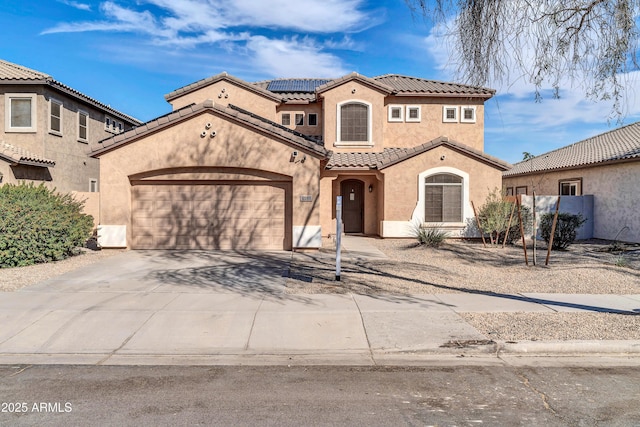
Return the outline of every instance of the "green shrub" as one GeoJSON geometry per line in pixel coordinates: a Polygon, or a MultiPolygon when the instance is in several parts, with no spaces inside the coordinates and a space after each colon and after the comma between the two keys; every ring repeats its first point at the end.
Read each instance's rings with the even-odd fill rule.
{"type": "Polygon", "coordinates": [[[77,247],[82,246],[91,235],[93,227],[93,220],[91,216],[82,213],[83,203],[75,200],[68,194],[59,194],[43,185],[35,186],[31,183],[18,185],[6,184],[0,187],[0,268],[7,267],[23,266],[63,259],[73,254],[77,247]]]}
{"type": "Polygon", "coordinates": [[[448,232],[444,231],[439,228],[432,228],[418,227],[415,231],[416,237],[420,245],[431,247],[439,247],[448,237],[448,232]]]}
{"type": "MultiPolygon", "coordinates": [[[[518,216],[517,207],[515,208],[512,220],[512,224],[508,231],[507,239],[507,243],[510,244],[520,241],[522,236],[520,228],[520,224],[518,216]]],[[[522,220],[524,227],[525,236],[531,233],[533,224],[533,218],[531,210],[528,206],[521,206],[521,214],[522,220]]],[[[501,242],[504,240],[504,232],[501,232],[498,241],[501,242]]]]}
{"type": "Polygon", "coordinates": [[[513,204],[503,198],[501,191],[496,188],[488,195],[483,205],[478,212],[478,217],[480,225],[481,231],[490,235],[492,242],[497,244],[500,234],[506,232],[513,204]]]}
{"type": "MultiPolygon", "coordinates": [[[[569,245],[575,241],[577,233],[577,229],[587,220],[580,215],[581,214],[575,215],[564,213],[559,213],[552,246],[552,250],[565,250],[569,245]]],[[[553,213],[547,213],[542,215],[540,222],[540,229],[541,235],[547,244],[549,244],[554,215],[553,213]]]]}

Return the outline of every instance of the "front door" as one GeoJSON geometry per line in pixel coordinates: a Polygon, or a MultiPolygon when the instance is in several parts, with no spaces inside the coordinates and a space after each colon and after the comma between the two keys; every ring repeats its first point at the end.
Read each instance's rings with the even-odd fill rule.
{"type": "Polygon", "coordinates": [[[363,233],[364,229],[363,225],[364,221],[364,182],[359,180],[352,179],[348,180],[342,181],[341,186],[341,193],[343,202],[343,215],[344,233],[363,233]]]}

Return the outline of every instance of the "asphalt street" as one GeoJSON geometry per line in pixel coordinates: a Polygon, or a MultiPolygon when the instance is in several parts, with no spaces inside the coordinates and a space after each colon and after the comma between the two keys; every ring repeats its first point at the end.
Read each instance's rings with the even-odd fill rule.
{"type": "Polygon", "coordinates": [[[640,426],[640,369],[631,367],[602,367],[596,361],[590,366],[541,367],[531,366],[443,366],[419,367],[260,366],[192,367],[186,366],[0,366],[1,426],[29,425],[106,426],[231,425],[235,426],[272,425],[284,426],[393,425],[467,426],[472,425],[510,426],[640,426]]]}

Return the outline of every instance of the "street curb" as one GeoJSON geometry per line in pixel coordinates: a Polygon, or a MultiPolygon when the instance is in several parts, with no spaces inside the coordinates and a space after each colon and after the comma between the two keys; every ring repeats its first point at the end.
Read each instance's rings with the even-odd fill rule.
{"type": "Polygon", "coordinates": [[[629,354],[640,355],[640,340],[579,340],[574,341],[548,341],[496,342],[496,353],[501,354],[506,353],[523,355],[527,354],[532,355],[544,354],[575,355],[618,354],[629,354]]]}

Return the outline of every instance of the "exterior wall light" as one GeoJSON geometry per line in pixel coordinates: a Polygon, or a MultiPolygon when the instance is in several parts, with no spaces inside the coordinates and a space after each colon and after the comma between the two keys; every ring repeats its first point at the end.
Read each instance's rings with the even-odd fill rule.
{"type": "Polygon", "coordinates": [[[368,187],[369,194],[370,192],[371,194],[373,190],[373,186],[371,183],[368,187]]]}

